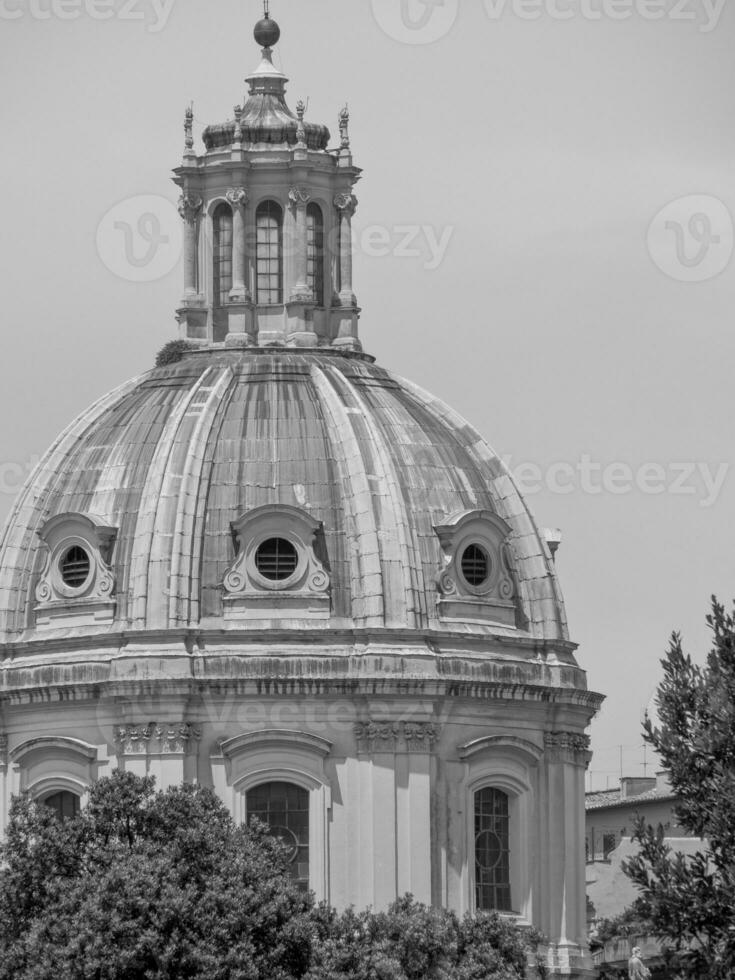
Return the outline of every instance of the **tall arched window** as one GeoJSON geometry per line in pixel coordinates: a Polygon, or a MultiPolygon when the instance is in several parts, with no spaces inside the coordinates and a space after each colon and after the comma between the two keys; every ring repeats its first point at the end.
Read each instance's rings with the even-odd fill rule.
{"type": "Polygon", "coordinates": [[[309,886],[309,791],[294,784],[285,782],[272,782],[257,786],[247,792],[246,801],[247,818],[256,817],[269,826],[271,834],[282,840],[289,847],[290,871],[293,880],[305,891],[309,886]]]}
{"type": "Polygon", "coordinates": [[[509,797],[500,790],[488,787],[475,792],[474,807],[474,832],[476,909],[511,912],[509,825],[509,797]]]}
{"type": "Polygon", "coordinates": [[[45,797],[41,802],[46,806],[53,810],[59,820],[70,819],[77,815],[80,809],[80,800],[77,795],[68,791],[62,791],[45,797]]]}
{"type": "Polygon", "coordinates": [[[215,307],[221,307],[227,304],[232,286],[233,217],[231,208],[226,204],[222,203],[216,209],[213,216],[214,245],[213,252],[213,295],[215,307]]]}
{"type": "Polygon", "coordinates": [[[266,201],[259,205],[256,214],[257,300],[258,305],[271,305],[283,303],[283,211],[275,201],[266,201]]]}
{"type": "Polygon", "coordinates": [[[324,275],[325,263],[324,240],[324,220],[322,211],[318,204],[310,203],[307,209],[307,283],[315,298],[317,306],[324,306],[324,275]]]}

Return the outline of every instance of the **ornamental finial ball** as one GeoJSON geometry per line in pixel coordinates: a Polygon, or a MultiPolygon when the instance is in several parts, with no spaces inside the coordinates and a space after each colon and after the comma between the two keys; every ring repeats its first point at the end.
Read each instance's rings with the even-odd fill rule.
{"type": "Polygon", "coordinates": [[[281,33],[278,25],[276,21],[272,19],[267,12],[264,17],[256,25],[254,31],[254,36],[256,41],[261,47],[268,48],[272,47],[278,42],[281,33]]]}

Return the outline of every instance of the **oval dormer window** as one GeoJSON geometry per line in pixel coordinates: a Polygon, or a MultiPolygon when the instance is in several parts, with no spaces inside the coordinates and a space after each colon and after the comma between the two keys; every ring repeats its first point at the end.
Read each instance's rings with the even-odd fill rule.
{"type": "Polygon", "coordinates": [[[282,582],[290,578],[296,571],[299,561],[298,551],[292,542],[284,538],[269,538],[258,546],[255,556],[255,564],[258,571],[266,580],[277,582],[282,582]]]}
{"type": "Polygon", "coordinates": [[[474,588],[479,588],[488,580],[490,573],[490,560],[487,551],[478,544],[471,544],[463,551],[461,559],[461,568],[462,574],[468,584],[474,588]]]}
{"type": "Polygon", "coordinates": [[[81,589],[88,581],[91,570],[91,560],[87,551],[80,546],[76,545],[68,549],[63,555],[59,565],[62,581],[70,589],[81,589]]]}

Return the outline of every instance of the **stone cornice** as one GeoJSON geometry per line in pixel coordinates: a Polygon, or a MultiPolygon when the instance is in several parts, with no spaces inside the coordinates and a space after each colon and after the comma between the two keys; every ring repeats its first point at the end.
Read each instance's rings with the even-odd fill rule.
{"type": "Polygon", "coordinates": [[[467,632],[449,630],[371,629],[329,628],[320,624],[318,628],[301,630],[205,628],[77,633],[71,639],[67,633],[0,643],[0,665],[19,656],[60,652],[92,650],[100,654],[104,651],[122,651],[134,645],[147,647],[164,646],[169,650],[181,649],[189,653],[226,646],[241,648],[262,645],[272,648],[292,644],[301,648],[319,646],[327,647],[342,646],[366,648],[372,645],[394,645],[423,651],[427,656],[444,653],[505,653],[511,661],[513,651],[522,651],[541,661],[560,656],[572,658],[579,644],[564,640],[543,640],[525,635],[497,631],[467,632]]]}
{"type": "Polygon", "coordinates": [[[155,685],[161,693],[185,697],[192,703],[211,695],[259,698],[265,697],[327,699],[385,696],[444,698],[471,701],[508,701],[529,704],[565,706],[589,719],[595,714],[604,699],[601,695],[583,690],[521,683],[498,683],[490,680],[461,682],[456,679],[346,674],[340,677],[328,675],[315,663],[306,671],[303,664],[294,664],[292,671],[284,672],[282,662],[270,662],[243,658],[245,668],[239,677],[234,669],[227,677],[222,673],[205,676],[190,675],[105,678],[84,676],[84,664],[63,676],[56,670],[54,680],[47,680],[41,670],[36,677],[26,677],[24,684],[0,691],[0,703],[9,706],[58,703],[64,701],[92,701],[146,696],[155,685]]]}

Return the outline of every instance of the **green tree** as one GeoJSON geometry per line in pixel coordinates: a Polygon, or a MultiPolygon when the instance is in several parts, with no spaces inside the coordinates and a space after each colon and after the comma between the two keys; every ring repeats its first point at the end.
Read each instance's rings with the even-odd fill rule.
{"type": "Polygon", "coordinates": [[[714,642],[703,667],[698,665],[683,650],[680,634],[673,635],[667,655],[662,662],[664,676],[657,695],[659,727],[647,719],[643,735],[658,753],[679,799],[676,808],[678,822],[693,835],[703,839],[701,851],[689,857],[676,853],[666,844],[662,833],[639,820],[634,838],[641,846],[639,854],[623,864],[625,872],[638,887],[655,934],[674,950],[680,976],[724,980],[735,976],[735,618],[713,597],[712,612],[707,618],[714,642]]]}
{"type": "Polygon", "coordinates": [[[539,939],[492,915],[469,916],[461,920],[449,912],[427,908],[406,896],[384,913],[348,911],[340,915],[300,891],[287,874],[288,849],[259,823],[237,828],[221,801],[209,790],[187,786],[156,793],[153,780],[118,772],[92,786],[89,803],[76,818],[60,822],[51,810],[26,799],[14,799],[6,841],[0,852],[0,980],[323,980],[522,980],[528,951],[539,939]]]}
{"type": "Polygon", "coordinates": [[[311,918],[312,901],[298,890],[286,874],[286,849],[261,826],[237,828],[219,799],[210,791],[189,786],[154,793],[153,781],[118,772],[92,786],[89,805],[77,818],[60,823],[49,809],[22,799],[14,800],[6,844],[1,851],[6,866],[0,874],[0,979],[5,980],[104,980],[165,980],[184,977],[196,980],[289,980],[306,972],[316,928],[311,918]]]}

